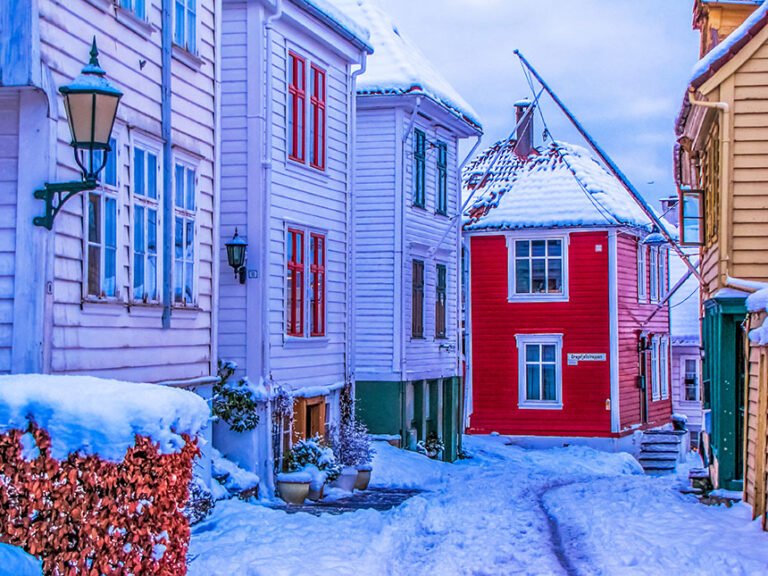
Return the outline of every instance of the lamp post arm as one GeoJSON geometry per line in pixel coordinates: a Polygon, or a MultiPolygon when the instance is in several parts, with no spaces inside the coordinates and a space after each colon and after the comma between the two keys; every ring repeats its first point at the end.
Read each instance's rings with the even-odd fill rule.
{"type": "Polygon", "coordinates": [[[33,221],[34,225],[41,226],[49,230],[52,230],[54,219],[65,203],[72,197],[84,191],[94,190],[97,186],[97,181],[94,179],[66,182],[58,183],[47,183],[41,188],[34,190],[34,198],[44,200],[45,204],[45,211],[43,216],[34,217],[33,221]]]}

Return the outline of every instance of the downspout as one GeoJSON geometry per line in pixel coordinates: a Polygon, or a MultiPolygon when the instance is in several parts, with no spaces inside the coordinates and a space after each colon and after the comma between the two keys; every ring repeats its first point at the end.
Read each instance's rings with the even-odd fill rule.
{"type": "Polygon", "coordinates": [[[345,381],[352,384],[352,397],[355,398],[355,349],[354,342],[356,326],[355,317],[356,306],[355,289],[355,270],[356,266],[355,253],[355,215],[354,192],[356,184],[356,165],[355,161],[356,137],[356,82],[358,77],[366,72],[367,66],[367,54],[363,51],[360,67],[351,74],[350,81],[348,112],[350,135],[348,139],[347,196],[348,269],[347,288],[347,321],[345,375],[345,381]]]}
{"type": "Polygon", "coordinates": [[[214,7],[215,12],[214,17],[214,51],[214,165],[213,196],[214,208],[212,264],[213,273],[212,292],[211,329],[210,364],[209,371],[211,375],[217,374],[218,346],[219,325],[218,327],[220,290],[219,288],[221,275],[220,268],[220,219],[221,165],[221,74],[222,20],[222,0],[215,0],[214,7]]]}
{"type": "Polygon", "coordinates": [[[611,228],[608,233],[608,257],[609,279],[609,308],[610,324],[609,328],[610,356],[610,406],[611,432],[615,434],[620,433],[620,409],[619,346],[619,323],[618,300],[618,253],[617,232],[616,228],[611,228]]]}
{"type": "Polygon", "coordinates": [[[730,167],[731,121],[729,104],[723,101],[715,102],[704,101],[695,99],[695,93],[693,88],[689,88],[688,95],[688,101],[691,105],[718,110],[722,112],[722,127],[720,135],[721,149],[721,221],[724,229],[720,232],[719,251],[719,262],[720,284],[725,287],[730,276],[729,270],[731,225],[730,202],[730,167]]]}
{"type": "Polygon", "coordinates": [[[173,204],[172,181],[173,168],[172,149],[171,101],[172,97],[171,85],[172,75],[172,0],[162,0],[161,48],[162,52],[161,60],[162,64],[161,79],[161,130],[163,141],[163,184],[162,205],[163,223],[162,230],[163,234],[162,265],[162,292],[163,304],[162,327],[168,330],[171,326],[173,292],[171,279],[173,242],[172,226],[173,220],[173,204]]]}
{"type": "Polygon", "coordinates": [[[397,304],[400,308],[399,320],[400,324],[400,363],[399,370],[402,380],[405,381],[406,358],[406,327],[403,301],[405,296],[404,275],[406,244],[405,234],[407,209],[406,173],[406,143],[414,127],[417,114],[422,102],[422,96],[418,95],[416,99],[416,104],[411,114],[409,124],[401,140],[401,192],[400,215],[400,245],[396,259],[399,254],[398,280],[397,284],[400,290],[400,300],[397,304]]]}
{"type": "Polygon", "coordinates": [[[466,283],[464,287],[465,300],[464,315],[464,332],[467,336],[464,340],[465,347],[464,354],[466,370],[464,382],[463,414],[462,415],[461,424],[465,429],[469,427],[469,419],[473,411],[473,393],[472,370],[472,348],[471,309],[472,305],[471,292],[471,253],[470,249],[471,243],[468,238],[460,235],[460,244],[464,250],[466,266],[466,276],[461,273],[462,284],[466,278],[466,283]]]}
{"type": "MultiPolygon", "coordinates": [[[[272,38],[273,22],[282,16],[283,8],[283,0],[277,0],[274,13],[265,19],[264,30],[266,45],[266,55],[265,70],[266,78],[263,104],[265,128],[265,140],[262,152],[263,184],[261,262],[260,270],[262,317],[262,379],[271,392],[271,342],[268,301],[269,297],[269,267],[272,176],[272,151],[273,111],[272,92],[273,88],[272,55],[272,38]]],[[[266,469],[270,472],[264,481],[269,493],[273,494],[275,489],[273,468],[274,456],[272,450],[273,443],[271,439],[272,421],[271,405],[269,403],[266,411],[267,455],[266,469]]]]}

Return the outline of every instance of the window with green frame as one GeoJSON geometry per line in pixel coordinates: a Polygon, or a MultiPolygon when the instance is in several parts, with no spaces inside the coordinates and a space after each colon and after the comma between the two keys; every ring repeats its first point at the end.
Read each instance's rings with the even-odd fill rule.
{"type": "Polygon", "coordinates": [[[447,144],[443,142],[437,142],[437,187],[436,210],[438,214],[446,215],[448,210],[447,185],[447,144]]]}
{"type": "Polygon", "coordinates": [[[421,208],[425,208],[425,175],[426,153],[426,136],[424,132],[418,129],[414,129],[414,190],[413,205],[421,208]]]}

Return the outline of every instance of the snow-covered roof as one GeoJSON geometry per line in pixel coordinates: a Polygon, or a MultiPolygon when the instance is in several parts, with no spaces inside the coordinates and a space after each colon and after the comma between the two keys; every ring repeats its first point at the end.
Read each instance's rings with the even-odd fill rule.
{"type": "Polygon", "coordinates": [[[345,13],[370,31],[370,42],[375,52],[368,58],[366,71],[357,80],[357,94],[421,94],[433,100],[475,127],[480,129],[481,123],[476,112],[435,68],[413,42],[404,36],[381,6],[379,0],[330,0],[345,13]]]}
{"type": "Polygon", "coordinates": [[[768,22],[768,2],[755,2],[755,4],[762,3],[742,24],[709,52],[694,66],[690,81],[692,87],[697,88],[710,78],[751,40],[768,22]]]}
{"type": "Polygon", "coordinates": [[[329,25],[339,33],[368,52],[372,52],[372,48],[369,42],[370,34],[367,28],[351,18],[341,10],[333,4],[331,0],[292,0],[298,5],[304,8],[329,25]]]}
{"type": "Polygon", "coordinates": [[[476,196],[465,216],[465,230],[533,228],[538,227],[608,226],[625,226],[643,228],[650,232],[651,222],[631,197],[619,180],[608,172],[584,147],[560,142],[555,142],[523,159],[514,152],[514,141],[498,142],[473,159],[463,171],[463,185],[465,195],[477,187],[476,196]],[[493,163],[493,167],[489,176],[483,180],[483,176],[493,163]]]}
{"type": "MultiPolygon", "coordinates": [[[[162,454],[176,452],[185,446],[184,435],[196,436],[208,422],[210,411],[206,401],[194,393],[179,389],[153,384],[132,383],[85,376],[57,376],[33,374],[0,376],[0,434],[13,430],[26,430],[31,419],[51,436],[51,457],[60,460],[66,459],[69,454],[98,455],[105,460],[120,461],[130,447],[134,446],[136,435],[152,438],[162,454]]],[[[25,451],[32,458],[37,450],[31,435],[27,433],[22,439],[25,451]]]]}
{"type": "MultiPolygon", "coordinates": [[[[698,344],[700,340],[699,319],[699,291],[698,280],[691,274],[685,282],[670,298],[670,334],[673,344],[698,344]]],[[[670,286],[675,286],[680,279],[688,272],[688,268],[674,251],[670,251],[669,258],[669,280],[670,286]]]]}

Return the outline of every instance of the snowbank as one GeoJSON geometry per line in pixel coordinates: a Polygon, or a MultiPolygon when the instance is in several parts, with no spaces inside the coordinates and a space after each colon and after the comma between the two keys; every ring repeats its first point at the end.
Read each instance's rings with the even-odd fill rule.
{"type": "MultiPolygon", "coordinates": [[[[746,302],[747,310],[752,313],[764,312],[768,311],[768,288],[763,288],[747,297],[746,302]]],[[[759,346],[768,345],[768,322],[764,320],[762,325],[750,330],[749,335],[750,340],[755,344],[759,346]]]]}
{"type": "Polygon", "coordinates": [[[20,548],[0,542],[0,573],[15,576],[42,576],[42,563],[34,557],[28,554],[20,548]]]}
{"type": "MultiPolygon", "coordinates": [[[[208,422],[210,412],[208,405],[200,396],[184,390],[157,385],[125,382],[82,376],[55,376],[27,374],[23,375],[0,376],[0,434],[16,429],[26,430],[31,419],[51,436],[51,457],[64,461],[70,453],[79,453],[84,456],[97,455],[108,461],[121,461],[129,447],[134,446],[136,435],[149,437],[164,454],[178,452],[185,444],[182,435],[196,436],[208,422]]],[[[25,445],[25,453],[34,453],[35,445],[25,445]]]]}
{"type": "Polygon", "coordinates": [[[226,490],[223,492],[219,490],[214,490],[214,498],[218,500],[224,498],[230,497],[237,494],[254,489],[259,485],[260,480],[259,476],[240,467],[235,463],[227,459],[216,449],[212,447],[210,449],[212,460],[212,475],[219,485],[223,486],[226,490]]]}
{"type": "Polygon", "coordinates": [[[450,466],[444,462],[430,459],[424,455],[397,448],[384,441],[376,441],[373,446],[376,452],[372,464],[371,487],[386,488],[428,488],[439,483],[450,466]]]}

